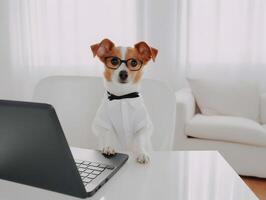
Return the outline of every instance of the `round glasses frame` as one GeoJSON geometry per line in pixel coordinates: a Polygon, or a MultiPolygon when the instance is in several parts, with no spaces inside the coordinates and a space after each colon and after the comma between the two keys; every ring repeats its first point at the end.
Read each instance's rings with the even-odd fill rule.
{"type": "Polygon", "coordinates": [[[127,59],[128,60],[123,60],[118,57],[114,56],[108,56],[110,57],[105,57],[105,65],[107,68],[114,69],[114,70],[119,68],[120,67],[122,63],[124,63],[130,71],[138,71],[142,68],[143,64],[143,62],[137,59],[133,58],[127,59]],[[119,63],[119,64],[116,65],[118,66],[112,67],[108,66],[107,61],[107,59],[114,59],[112,58],[118,59],[119,63]],[[133,61],[131,60],[135,60],[141,64],[135,69],[131,67],[130,68],[128,62],[133,61]]]}

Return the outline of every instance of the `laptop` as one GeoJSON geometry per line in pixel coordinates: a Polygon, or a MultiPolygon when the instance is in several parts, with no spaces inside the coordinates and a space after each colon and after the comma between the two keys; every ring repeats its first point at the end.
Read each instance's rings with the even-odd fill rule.
{"type": "Polygon", "coordinates": [[[91,196],[119,170],[128,159],[128,155],[119,153],[111,157],[104,156],[100,151],[92,150],[88,151],[88,156],[89,160],[75,160],[72,155],[55,110],[51,105],[47,104],[15,101],[0,100],[0,178],[6,180],[24,184],[41,188],[77,197],[84,198],[91,196]]]}

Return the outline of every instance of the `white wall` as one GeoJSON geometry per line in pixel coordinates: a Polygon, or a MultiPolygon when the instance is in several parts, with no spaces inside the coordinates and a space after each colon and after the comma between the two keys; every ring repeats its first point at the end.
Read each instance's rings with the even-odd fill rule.
{"type": "Polygon", "coordinates": [[[176,87],[177,63],[177,40],[176,42],[177,34],[176,36],[177,28],[177,10],[178,6],[177,1],[169,0],[164,0],[163,3],[161,1],[147,0],[140,0],[138,6],[140,10],[139,12],[141,15],[138,20],[142,24],[138,27],[139,31],[139,39],[143,39],[151,43],[155,47],[159,49],[159,53],[155,62],[149,65],[150,69],[147,71],[146,76],[147,77],[167,82],[169,86],[176,87]]]}
{"type": "Polygon", "coordinates": [[[54,0],[0,0],[0,40],[1,44],[0,49],[1,56],[0,71],[0,98],[5,98],[27,100],[31,98],[33,89],[36,84],[41,78],[52,75],[101,75],[104,66],[97,59],[93,57],[90,49],[90,45],[100,42],[105,37],[109,38],[119,45],[133,45],[136,40],[136,27],[135,18],[136,12],[135,1],[130,1],[118,0],[112,1],[106,0],[82,1],[70,0],[66,1],[54,0]]]}

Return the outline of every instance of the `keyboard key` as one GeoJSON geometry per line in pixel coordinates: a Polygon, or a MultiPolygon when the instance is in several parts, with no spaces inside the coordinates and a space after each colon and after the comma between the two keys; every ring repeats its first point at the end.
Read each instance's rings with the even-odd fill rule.
{"type": "Polygon", "coordinates": [[[88,177],[89,178],[93,179],[96,178],[97,175],[91,174],[89,174],[88,177]]]}
{"type": "Polygon", "coordinates": [[[85,172],[88,173],[88,174],[93,172],[94,171],[90,169],[86,169],[85,172]]]}
{"type": "Polygon", "coordinates": [[[93,180],[90,178],[87,178],[83,179],[83,182],[89,183],[93,180]]]}
{"type": "Polygon", "coordinates": [[[93,162],[89,164],[91,165],[89,166],[92,166],[96,167],[100,165],[101,164],[93,162]]]}
{"type": "Polygon", "coordinates": [[[81,164],[80,163],[79,167],[86,168],[87,168],[87,165],[81,164]]]}
{"type": "Polygon", "coordinates": [[[104,168],[95,167],[93,166],[88,166],[88,169],[99,171],[104,171],[104,168]]]}
{"type": "Polygon", "coordinates": [[[83,177],[84,177],[88,176],[88,173],[83,172],[79,175],[83,177]]]}
{"type": "Polygon", "coordinates": [[[86,171],[85,170],[85,168],[83,168],[79,167],[78,170],[80,172],[86,171]]]}
{"type": "Polygon", "coordinates": [[[97,175],[98,175],[102,172],[98,171],[93,171],[92,174],[97,175]]]}
{"type": "Polygon", "coordinates": [[[79,160],[75,160],[76,165],[77,164],[80,164],[84,161],[79,160]]]}
{"type": "Polygon", "coordinates": [[[84,161],[83,163],[84,165],[88,165],[92,162],[86,161],[84,161]]]}

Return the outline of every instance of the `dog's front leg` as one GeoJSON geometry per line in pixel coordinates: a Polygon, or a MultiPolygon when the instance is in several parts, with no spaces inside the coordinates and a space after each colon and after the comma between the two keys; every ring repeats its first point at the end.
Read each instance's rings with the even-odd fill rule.
{"type": "Polygon", "coordinates": [[[134,151],[137,157],[136,156],[136,161],[142,164],[146,164],[146,163],[150,162],[150,157],[148,153],[152,150],[151,140],[150,135],[151,137],[152,127],[147,126],[149,127],[146,127],[137,132],[135,136],[134,135],[133,145],[134,151]]]}
{"type": "Polygon", "coordinates": [[[104,154],[109,155],[114,155],[116,152],[115,148],[116,146],[117,141],[116,140],[116,136],[114,132],[98,125],[94,124],[93,127],[93,132],[98,136],[99,140],[99,147],[102,151],[104,154]]]}

